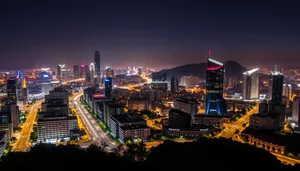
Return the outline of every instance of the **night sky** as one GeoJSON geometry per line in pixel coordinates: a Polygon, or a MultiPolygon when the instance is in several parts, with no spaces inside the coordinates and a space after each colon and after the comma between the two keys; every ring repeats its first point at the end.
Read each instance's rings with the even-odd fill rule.
{"type": "Polygon", "coordinates": [[[100,0],[96,2],[86,0],[79,2],[69,0],[64,2],[52,0],[43,2],[26,0],[19,1],[7,0],[7,2],[0,1],[0,68],[9,68],[55,67],[59,63],[65,63],[71,67],[76,63],[91,63],[95,51],[100,50],[102,67],[109,65],[113,67],[124,67],[130,64],[138,66],[140,65],[157,68],[176,66],[189,63],[200,63],[206,60],[208,49],[212,49],[212,56],[220,61],[234,60],[247,67],[260,66],[271,66],[275,63],[285,67],[292,66],[300,66],[300,4],[290,3],[295,1],[241,0],[228,2],[227,0],[170,1],[149,1],[145,0],[133,1],[124,0],[107,2],[100,0]]]}

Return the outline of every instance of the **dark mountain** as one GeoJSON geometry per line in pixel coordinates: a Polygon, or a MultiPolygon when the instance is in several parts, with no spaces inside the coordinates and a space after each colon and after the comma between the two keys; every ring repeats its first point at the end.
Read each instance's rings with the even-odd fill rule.
{"type": "MultiPolygon", "coordinates": [[[[177,67],[169,69],[163,70],[163,71],[167,72],[168,80],[170,80],[172,76],[179,76],[177,77],[187,76],[191,75],[201,77],[199,78],[205,80],[206,70],[206,63],[202,63],[198,64],[190,64],[184,65],[177,67]]],[[[238,63],[234,61],[226,61],[224,64],[225,72],[227,77],[229,77],[233,76],[238,78],[239,79],[243,78],[242,77],[243,71],[244,73],[247,69],[238,63]]]]}

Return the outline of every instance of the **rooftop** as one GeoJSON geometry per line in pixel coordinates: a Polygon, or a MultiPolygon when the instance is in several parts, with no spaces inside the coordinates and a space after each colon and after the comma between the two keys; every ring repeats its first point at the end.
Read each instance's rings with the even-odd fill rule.
{"type": "Polygon", "coordinates": [[[255,72],[259,70],[259,68],[255,68],[255,69],[250,70],[243,73],[245,75],[250,75],[255,72]]]}
{"type": "Polygon", "coordinates": [[[120,128],[124,130],[128,130],[141,129],[149,128],[150,129],[147,125],[129,125],[127,126],[121,126],[120,128]]]}
{"type": "Polygon", "coordinates": [[[132,114],[121,114],[119,115],[113,115],[112,117],[116,120],[121,123],[137,122],[141,122],[146,121],[139,116],[132,114]]]}
{"type": "Polygon", "coordinates": [[[111,108],[123,108],[124,106],[120,104],[114,103],[116,102],[109,101],[105,101],[104,103],[111,108]]]}

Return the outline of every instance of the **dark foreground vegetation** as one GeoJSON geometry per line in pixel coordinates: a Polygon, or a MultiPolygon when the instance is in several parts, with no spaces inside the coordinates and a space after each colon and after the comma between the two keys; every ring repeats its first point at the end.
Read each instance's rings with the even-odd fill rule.
{"type": "Polygon", "coordinates": [[[72,171],[105,170],[110,171],[114,170],[131,171],[140,170],[138,171],[177,170],[183,171],[190,170],[195,170],[232,171],[236,170],[243,171],[269,170],[271,171],[280,170],[285,171],[289,170],[294,171],[300,171],[299,165],[293,167],[281,164],[273,155],[265,151],[254,147],[224,139],[217,140],[215,139],[203,139],[198,142],[188,143],[177,143],[168,141],[146,153],[144,144],[134,144],[128,145],[127,150],[123,152],[115,150],[115,153],[105,153],[102,148],[93,145],[84,150],[74,145],[61,146],[45,145],[38,145],[31,149],[31,151],[26,153],[11,153],[4,157],[0,163],[1,170],[45,171],[68,170],[72,171]]]}

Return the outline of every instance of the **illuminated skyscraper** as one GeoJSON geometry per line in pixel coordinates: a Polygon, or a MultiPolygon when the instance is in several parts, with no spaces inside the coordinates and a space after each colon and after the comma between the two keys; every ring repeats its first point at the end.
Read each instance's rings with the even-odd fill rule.
{"type": "Polygon", "coordinates": [[[293,101],[292,108],[292,122],[297,126],[295,127],[300,127],[300,97],[295,97],[293,101]]]}
{"type": "Polygon", "coordinates": [[[255,68],[255,69],[250,70],[244,73],[243,90],[243,99],[246,100],[255,100],[259,99],[259,68],[255,68]]]}
{"type": "Polygon", "coordinates": [[[178,77],[174,76],[171,78],[171,91],[172,93],[176,93],[178,90],[179,86],[178,77]]]}
{"type": "Polygon", "coordinates": [[[223,82],[224,74],[223,63],[217,61],[211,58],[210,57],[210,52],[209,50],[209,55],[207,63],[206,74],[206,112],[205,110],[206,115],[222,115],[226,114],[227,111],[226,106],[226,102],[223,97],[223,82]]]}
{"type": "Polygon", "coordinates": [[[95,74],[98,80],[99,79],[100,81],[99,77],[100,79],[101,74],[100,65],[100,55],[99,51],[96,51],[94,55],[94,59],[95,69],[95,74]]]}
{"type": "Polygon", "coordinates": [[[282,103],[283,85],[284,78],[283,74],[277,71],[272,71],[270,76],[269,85],[269,90],[268,95],[269,99],[272,104],[280,104],[282,103]]]}
{"type": "Polygon", "coordinates": [[[291,84],[283,84],[283,96],[287,97],[287,100],[290,101],[292,96],[292,88],[291,84]]]}
{"type": "Polygon", "coordinates": [[[93,63],[92,62],[89,66],[90,74],[90,79],[93,86],[95,83],[95,64],[93,63]]]}
{"type": "Polygon", "coordinates": [[[43,95],[48,95],[49,93],[52,89],[51,81],[51,77],[49,73],[50,72],[42,71],[41,74],[40,78],[42,79],[40,79],[41,85],[41,92],[45,94],[43,95]]]}
{"type": "Polygon", "coordinates": [[[80,65],[74,65],[73,70],[74,78],[78,79],[80,77],[79,66],[80,65]]]}
{"type": "Polygon", "coordinates": [[[57,69],[57,75],[59,79],[66,79],[67,77],[67,71],[66,64],[58,64],[57,69]]]}
{"type": "Polygon", "coordinates": [[[108,77],[107,78],[106,77],[104,81],[105,89],[105,94],[106,98],[111,98],[112,90],[112,78],[108,77]]]}

